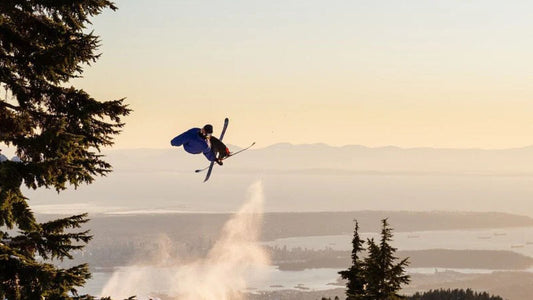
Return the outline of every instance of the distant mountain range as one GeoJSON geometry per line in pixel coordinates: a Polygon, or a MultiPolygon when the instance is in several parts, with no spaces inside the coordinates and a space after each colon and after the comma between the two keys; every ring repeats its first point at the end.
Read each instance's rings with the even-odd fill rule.
{"type": "MultiPolygon", "coordinates": [[[[357,145],[335,147],[324,144],[308,144],[296,145],[285,143],[281,143],[263,148],[253,148],[227,160],[226,164],[233,170],[244,171],[281,172],[333,172],[388,173],[441,174],[490,175],[533,175],[533,146],[518,148],[495,150],[473,149],[408,148],[402,148],[390,146],[373,148],[357,145]]],[[[114,165],[116,170],[159,171],[170,170],[178,171],[195,169],[207,164],[202,155],[191,155],[186,153],[180,148],[169,147],[168,149],[128,149],[110,150],[106,152],[110,162],[114,165]]],[[[241,148],[234,146],[228,146],[234,151],[241,148]]]]}

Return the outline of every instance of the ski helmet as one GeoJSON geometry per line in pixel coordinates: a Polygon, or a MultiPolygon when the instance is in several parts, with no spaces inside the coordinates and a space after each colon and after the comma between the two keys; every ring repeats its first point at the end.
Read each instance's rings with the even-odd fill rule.
{"type": "Polygon", "coordinates": [[[213,126],[210,124],[206,124],[203,128],[206,133],[208,134],[212,134],[213,132],[213,126]]]}

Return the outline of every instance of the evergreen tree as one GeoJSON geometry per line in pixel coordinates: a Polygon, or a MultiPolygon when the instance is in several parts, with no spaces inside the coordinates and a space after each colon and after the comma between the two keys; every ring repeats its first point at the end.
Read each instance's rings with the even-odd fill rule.
{"type": "Polygon", "coordinates": [[[99,154],[101,147],[113,145],[113,136],[119,133],[122,126],[121,118],[130,112],[122,99],[109,101],[98,101],[82,90],[68,85],[70,79],[81,77],[82,67],[96,61],[99,56],[96,52],[99,45],[99,37],[85,31],[90,18],[101,13],[104,9],[117,9],[112,2],[105,0],[75,0],[61,1],[39,0],[1,0],[0,5],[0,84],[2,91],[0,98],[0,143],[14,147],[22,162],[7,161],[0,163],[0,299],[89,299],[90,296],[77,296],[77,288],[83,285],[90,276],[88,266],[84,264],[65,269],[55,266],[54,261],[72,258],[72,251],[82,249],[91,238],[88,232],[79,229],[88,219],[86,213],[43,223],[37,222],[21,189],[23,185],[31,189],[52,188],[61,191],[70,185],[90,184],[96,176],[104,175],[111,171],[111,167],[99,154]]]}
{"type": "Polygon", "coordinates": [[[409,283],[409,275],[405,274],[405,269],[408,264],[407,257],[398,263],[394,262],[398,259],[394,255],[397,249],[391,246],[390,243],[392,240],[392,229],[385,218],[382,222],[381,238],[379,244],[375,244],[374,239],[368,239],[368,257],[364,259],[365,269],[365,277],[367,285],[365,291],[365,299],[382,300],[397,299],[402,297],[396,293],[401,289],[401,285],[409,283]]]}
{"type": "Polygon", "coordinates": [[[411,296],[406,299],[413,300],[447,300],[451,299],[458,300],[503,300],[503,298],[499,296],[492,296],[485,292],[475,292],[470,289],[462,290],[464,289],[456,289],[452,290],[448,289],[447,290],[442,289],[438,290],[432,290],[425,292],[421,294],[418,292],[411,296]]]}
{"type": "Polygon", "coordinates": [[[352,241],[352,252],[351,256],[352,260],[352,265],[346,270],[338,272],[342,278],[347,280],[346,286],[347,288],[346,292],[347,300],[351,300],[364,299],[365,290],[364,265],[362,260],[360,256],[361,252],[365,249],[363,247],[364,241],[360,237],[358,232],[359,230],[359,226],[357,221],[355,221],[355,226],[354,233],[352,241]]]}

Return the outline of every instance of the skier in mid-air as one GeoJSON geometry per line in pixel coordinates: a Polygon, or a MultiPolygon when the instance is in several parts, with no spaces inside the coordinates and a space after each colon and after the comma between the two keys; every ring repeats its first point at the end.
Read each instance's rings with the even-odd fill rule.
{"type": "Polygon", "coordinates": [[[204,181],[205,182],[210,178],[213,168],[215,162],[220,165],[223,165],[223,160],[236,155],[251,148],[255,143],[254,141],[250,146],[231,153],[222,141],[229,123],[229,118],[225,118],[219,139],[212,136],[213,130],[213,125],[208,124],[201,128],[192,128],[185,132],[177,136],[171,140],[171,145],[176,147],[183,146],[186,151],[193,154],[203,153],[204,155],[210,162],[209,166],[205,168],[195,170],[196,173],[207,171],[204,181]]]}
{"type": "Polygon", "coordinates": [[[222,160],[231,154],[229,150],[223,142],[212,136],[213,131],[213,127],[210,123],[201,128],[192,128],[177,136],[171,140],[171,145],[177,147],[182,146],[188,153],[195,154],[203,153],[206,158],[210,161],[213,161],[220,165],[223,164],[222,160]]]}

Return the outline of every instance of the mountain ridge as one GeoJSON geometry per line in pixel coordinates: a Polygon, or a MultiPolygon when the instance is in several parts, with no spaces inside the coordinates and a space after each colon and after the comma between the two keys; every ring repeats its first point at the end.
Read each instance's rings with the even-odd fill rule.
{"type": "MultiPolygon", "coordinates": [[[[472,174],[489,175],[493,174],[508,175],[533,175],[533,146],[504,149],[479,149],[475,148],[465,149],[441,148],[402,148],[394,146],[380,147],[373,148],[360,145],[332,146],[323,143],[307,144],[280,143],[262,148],[252,148],[236,157],[228,160],[224,167],[230,171],[246,170],[267,171],[280,171],[309,170],[315,172],[322,170],[330,173],[336,170],[340,172],[363,172],[392,174],[396,173],[437,174],[472,174]]],[[[191,155],[179,148],[170,147],[166,149],[149,148],[119,149],[104,152],[112,165],[116,166],[116,170],[179,170],[188,171],[198,169],[209,162],[201,155],[191,155]]],[[[230,150],[237,151],[240,147],[229,145],[230,150]]]]}

